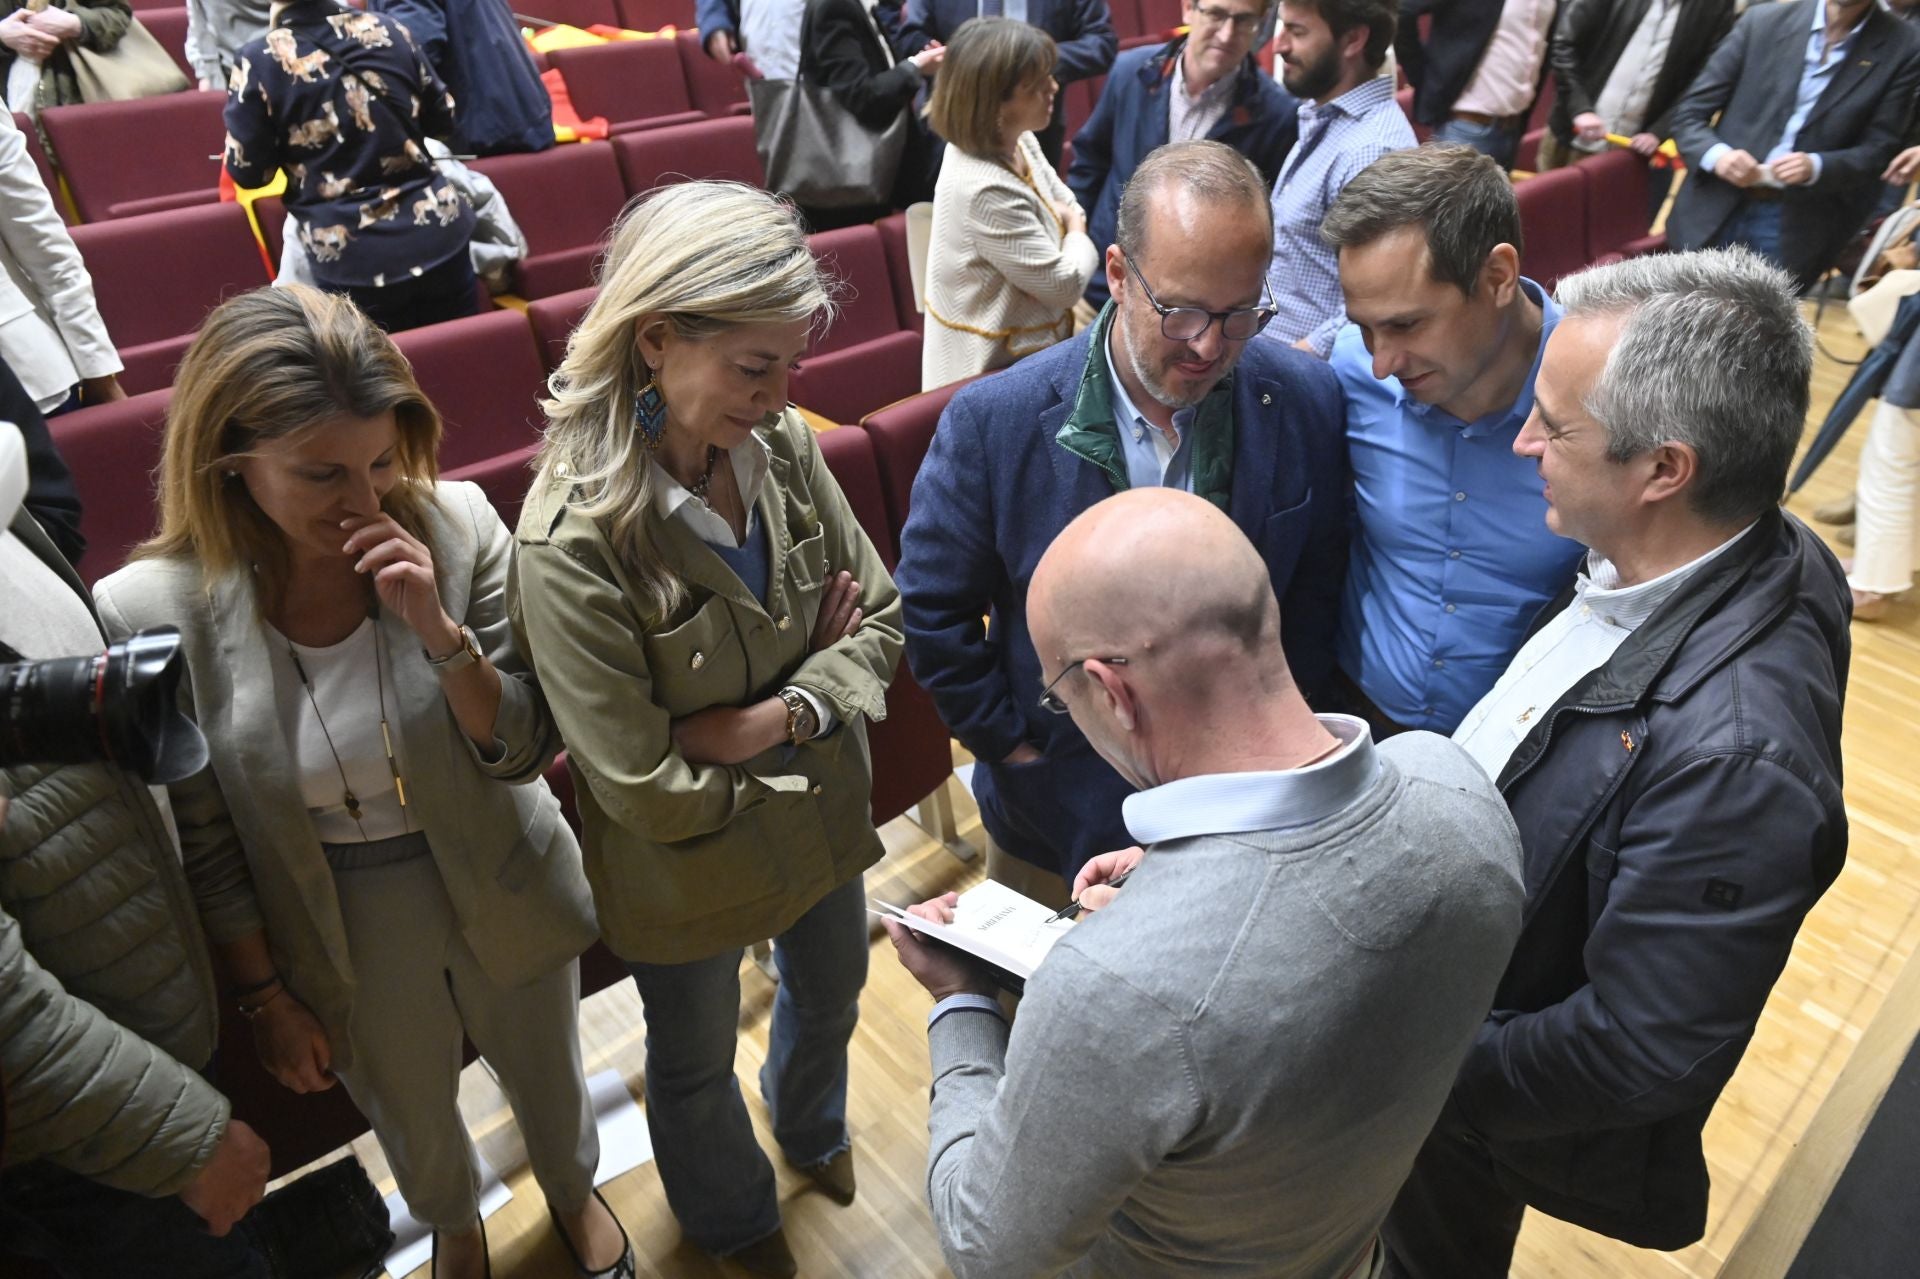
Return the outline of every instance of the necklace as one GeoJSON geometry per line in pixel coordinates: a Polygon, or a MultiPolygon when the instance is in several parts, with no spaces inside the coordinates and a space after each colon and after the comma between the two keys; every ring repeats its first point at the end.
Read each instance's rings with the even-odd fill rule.
{"type": "MultiPolygon", "coordinates": [[[[321,729],[341,780],[343,805],[361,833],[363,843],[370,843],[361,824],[363,811],[348,779],[316,697],[313,685],[291,641],[286,640],[288,653],[321,729]]],[[[398,768],[394,753],[384,699],[384,646],[378,622],[379,614],[377,607],[369,613],[374,622],[376,685],[380,717],[379,722],[385,756],[395,787],[404,821],[407,807],[404,779],[398,768]]]]}
{"type": "Polygon", "coordinates": [[[704,503],[709,503],[709,493],[720,452],[717,446],[709,444],[707,452],[704,473],[687,488],[689,492],[704,503]]]}

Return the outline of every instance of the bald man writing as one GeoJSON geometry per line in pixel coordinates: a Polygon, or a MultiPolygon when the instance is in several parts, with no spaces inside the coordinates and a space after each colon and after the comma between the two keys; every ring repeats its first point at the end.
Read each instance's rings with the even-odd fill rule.
{"type": "MultiPolygon", "coordinates": [[[[964,956],[888,925],[901,961],[937,1000],[931,1018],[930,1203],[946,1259],[956,1276],[1283,1276],[1289,1279],[1362,1279],[1382,1265],[1375,1234],[1443,1104],[1521,927],[1520,843],[1511,817],[1479,767],[1446,739],[1415,731],[1375,747],[1362,720],[1312,713],[1294,685],[1281,645],[1280,616],[1266,564],[1234,523],[1205,500],[1168,488],[1143,488],[1105,499],[1071,522],[1038,563],[1028,605],[1050,711],[1069,713],[1097,751],[1139,790],[1124,802],[1126,827],[1145,849],[1126,887],[1063,938],[1028,983],[1016,1027],[1003,1020],[990,983],[964,956]]],[[[952,895],[914,908],[930,919],[950,916],[952,895]]]]}

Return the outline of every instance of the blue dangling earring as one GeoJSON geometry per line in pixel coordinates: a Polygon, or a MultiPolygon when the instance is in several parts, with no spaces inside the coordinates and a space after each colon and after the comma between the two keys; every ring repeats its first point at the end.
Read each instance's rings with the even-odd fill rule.
{"type": "Polygon", "coordinates": [[[650,453],[658,450],[664,438],[668,408],[658,385],[657,378],[650,376],[648,383],[638,391],[634,406],[634,423],[650,453]]]}

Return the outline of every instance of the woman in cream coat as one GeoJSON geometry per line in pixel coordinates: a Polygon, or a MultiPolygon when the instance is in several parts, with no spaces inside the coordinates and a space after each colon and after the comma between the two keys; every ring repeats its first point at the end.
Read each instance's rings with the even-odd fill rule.
{"type": "Polygon", "coordinates": [[[847,1057],[869,950],[861,874],[883,851],[873,826],[866,720],[878,719],[903,647],[899,595],[786,394],[788,373],[831,308],[827,286],[791,207],[739,183],[689,182],[660,189],[639,201],[616,227],[598,293],[551,381],[547,435],[519,524],[509,604],[522,649],[538,673],[566,741],[583,823],[586,866],[605,940],[632,970],[647,1022],[646,1113],[668,1202],[691,1241],[757,1274],[792,1275],[796,1264],[783,1236],[774,1170],[756,1140],[734,1073],[743,946],[771,937],[781,977],[760,1085],[785,1160],[842,1204],[854,1198],[853,1156],[846,1121],[847,1057]]]}
{"type": "Polygon", "coordinates": [[[539,688],[515,650],[503,605],[511,538],[476,486],[434,481],[440,422],[392,342],[345,298],[298,286],[237,296],[209,315],[178,374],[161,468],[159,533],[95,590],[102,621],[115,639],[162,622],[183,630],[189,678],[182,697],[210,744],[211,768],[173,790],[173,803],[211,937],[267,1068],[297,1092],[326,1088],[339,1076],[381,1140],[411,1211],[435,1229],[437,1279],[489,1274],[474,1152],[456,1105],[463,1032],[487,1056],[510,1100],[557,1228],[583,1274],[632,1277],[633,1259],[620,1226],[591,1187],[599,1150],[577,1042],[578,955],[595,937],[577,846],[541,776],[559,743],[539,688]]]}
{"type": "Polygon", "coordinates": [[[1036,27],[1010,18],[979,18],[961,24],[948,48],[927,109],[932,128],[949,143],[936,188],[927,260],[922,385],[925,391],[1010,364],[1071,335],[1074,309],[1098,265],[1100,252],[1086,234],[1085,212],[1044,158],[1034,133],[1050,123],[1057,86],[1051,75],[1057,57],[1052,39],[1036,27]]]}

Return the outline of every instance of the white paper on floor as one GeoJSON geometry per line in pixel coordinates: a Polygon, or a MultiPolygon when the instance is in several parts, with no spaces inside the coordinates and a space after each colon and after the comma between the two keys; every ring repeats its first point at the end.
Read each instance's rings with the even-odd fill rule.
{"type": "Polygon", "coordinates": [[[609,1069],[590,1077],[587,1082],[600,1142],[600,1158],[593,1184],[600,1186],[650,1160],[654,1156],[647,1120],[618,1071],[609,1069]]]}
{"type": "Polygon", "coordinates": [[[975,765],[972,761],[955,768],[955,774],[962,786],[971,791],[972,777],[975,765]]]}
{"type": "MultiPolygon", "coordinates": [[[[395,1247],[384,1260],[388,1274],[398,1279],[425,1265],[431,1254],[431,1229],[413,1217],[398,1190],[384,1197],[395,1239],[395,1247]]],[[[491,1216],[511,1200],[512,1193],[492,1167],[481,1157],[482,1183],[480,1201],[480,1215],[483,1220],[491,1216]]]]}

